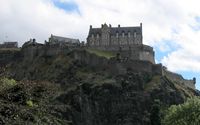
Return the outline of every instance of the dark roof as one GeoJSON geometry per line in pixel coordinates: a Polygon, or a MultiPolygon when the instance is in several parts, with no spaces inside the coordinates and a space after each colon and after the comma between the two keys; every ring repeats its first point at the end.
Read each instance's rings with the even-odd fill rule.
{"type": "MultiPolygon", "coordinates": [[[[110,32],[111,30],[111,35],[116,35],[116,33],[122,34],[124,32],[126,34],[128,34],[129,31],[132,35],[135,31],[137,34],[142,34],[142,30],[141,27],[111,27],[110,30],[111,28],[110,32]]],[[[98,34],[101,35],[101,28],[91,28],[89,32],[89,35],[94,34],[94,35],[98,34]]]]}
{"type": "Polygon", "coordinates": [[[59,42],[63,42],[76,43],[80,43],[79,39],[75,39],[63,37],[59,36],[51,35],[51,38],[58,41],[59,42]]]}
{"type": "Polygon", "coordinates": [[[18,44],[18,42],[5,42],[2,44],[18,44]]]}

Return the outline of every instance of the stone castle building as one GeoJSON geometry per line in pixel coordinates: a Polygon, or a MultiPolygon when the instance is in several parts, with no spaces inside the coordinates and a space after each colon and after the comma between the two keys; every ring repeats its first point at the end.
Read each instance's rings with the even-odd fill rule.
{"type": "Polygon", "coordinates": [[[51,34],[50,39],[49,37],[49,42],[52,46],[54,44],[55,45],[66,46],[78,46],[80,43],[79,39],[68,38],[66,37],[58,36],[51,34]]]}
{"type": "Polygon", "coordinates": [[[2,44],[0,44],[0,48],[18,48],[18,42],[5,42],[2,44]]]}
{"type": "MultiPolygon", "coordinates": [[[[101,24],[103,25],[99,28],[94,28],[90,25],[89,33],[87,39],[87,47],[90,49],[96,49],[104,51],[108,51],[116,53],[116,55],[120,55],[121,60],[125,60],[120,63],[113,63],[106,67],[110,67],[111,70],[113,74],[116,73],[125,73],[127,68],[130,68],[135,71],[143,71],[148,72],[153,74],[157,74],[165,76],[171,80],[175,82],[179,82],[190,88],[195,89],[195,87],[196,79],[194,78],[190,80],[188,80],[184,79],[181,75],[171,72],[164,68],[163,68],[162,64],[155,64],[154,53],[154,51],[152,47],[143,44],[142,25],[134,27],[121,27],[119,24],[118,27],[113,27],[110,25],[105,24],[101,24]]],[[[81,59],[86,61],[87,62],[91,65],[98,66],[102,65],[103,67],[106,63],[103,61],[97,60],[97,62],[94,61],[92,57],[90,61],[89,61],[84,58],[81,59]]],[[[84,57],[86,56],[81,56],[84,57]]]]}
{"type": "Polygon", "coordinates": [[[112,27],[110,24],[109,26],[106,24],[102,24],[101,28],[94,28],[91,26],[90,25],[89,34],[87,38],[87,46],[89,47],[98,49],[103,50],[110,51],[118,53],[124,58],[128,58],[134,60],[142,60],[149,61],[154,64],[155,63],[154,56],[154,52],[152,47],[148,46],[143,44],[142,26],[142,22],[140,25],[141,26],[131,27],[121,27],[119,24],[118,27],[112,27]]]}

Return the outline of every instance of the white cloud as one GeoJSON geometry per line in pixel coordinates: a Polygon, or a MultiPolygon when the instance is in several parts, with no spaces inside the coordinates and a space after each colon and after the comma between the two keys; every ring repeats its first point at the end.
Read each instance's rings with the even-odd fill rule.
{"type": "Polygon", "coordinates": [[[123,26],[133,26],[138,25],[141,21],[143,24],[143,29],[144,43],[159,47],[163,51],[171,51],[171,47],[174,45],[178,48],[163,58],[162,62],[170,69],[174,71],[189,70],[200,71],[200,51],[198,51],[200,47],[200,31],[192,28],[200,25],[198,21],[194,19],[200,15],[200,1],[196,0],[0,0],[0,41],[6,40],[18,40],[21,44],[30,38],[35,37],[38,41],[42,42],[49,37],[51,33],[53,34],[71,37],[80,38],[81,40],[85,40],[88,33],[89,25],[91,24],[95,27],[100,27],[101,24],[105,22],[110,23],[114,26],[120,24],[123,26]],[[75,2],[79,8],[80,14],[75,11],[67,12],[55,6],[52,1],[69,2],[75,2]],[[8,35],[8,38],[4,37],[8,35]]]}

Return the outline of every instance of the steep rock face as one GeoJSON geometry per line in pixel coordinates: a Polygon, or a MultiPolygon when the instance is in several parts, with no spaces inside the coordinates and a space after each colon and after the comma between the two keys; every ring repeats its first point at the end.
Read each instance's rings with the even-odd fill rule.
{"type": "MultiPolygon", "coordinates": [[[[33,46],[30,53],[28,53],[28,47],[21,51],[20,51],[17,59],[12,61],[3,73],[3,75],[13,78],[20,81],[22,80],[43,81],[48,81],[62,85],[62,92],[55,90],[55,94],[49,103],[53,105],[59,104],[57,108],[61,109],[63,104],[69,107],[67,111],[63,111],[59,110],[58,114],[52,114],[63,118],[67,118],[67,121],[74,125],[130,125],[134,124],[139,125],[152,125],[152,108],[154,104],[154,100],[160,100],[161,106],[165,107],[170,105],[183,103],[187,97],[191,97],[198,94],[197,92],[178,83],[174,83],[165,77],[145,72],[136,72],[129,69],[124,70],[126,73],[122,75],[114,75],[106,70],[107,69],[96,68],[74,59],[70,50],[63,51],[56,53],[50,55],[50,50],[44,50],[43,46],[37,47],[33,46]]],[[[47,110],[51,110],[49,107],[47,110]]],[[[94,58],[98,58],[98,56],[94,58]]]]}
{"type": "Polygon", "coordinates": [[[15,60],[19,57],[19,49],[9,49],[11,50],[7,49],[0,49],[0,67],[6,66],[6,65],[15,60]]]}
{"type": "Polygon", "coordinates": [[[154,81],[154,78],[150,78],[148,79],[144,78],[145,74],[131,73],[125,75],[116,77],[116,82],[106,83],[99,85],[88,83],[84,83],[79,86],[74,90],[70,91],[68,94],[64,94],[57,98],[60,101],[71,106],[72,108],[72,120],[75,125],[130,125],[134,124],[139,125],[151,125],[151,112],[153,104],[155,99],[160,100],[162,105],[165,106],[173,104],[178,104],[182,103],[186,97],[192,96],[196,93],[188,90],[191,94],[183,94],[183,91],[175,87],[174,84],[169,81],[164,77],[156,76],[157,81],[154,81]],[[148,87],[149,84],[152,84],[152,82],[158,82],[159,85],[149,88],[148,87]]]}

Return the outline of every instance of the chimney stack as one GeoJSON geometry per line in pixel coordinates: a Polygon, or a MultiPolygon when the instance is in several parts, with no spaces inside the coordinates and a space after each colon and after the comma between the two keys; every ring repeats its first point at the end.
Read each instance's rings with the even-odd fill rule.
{"type": "Polygon", "coordinates": [[[120,28],[120,24],[118,24],[118,28],[120,28]]]}
{"type": "Polygon", "coordinates": [[[142,30],[142,23],[140,23],[140,27],[142,30]]]}

